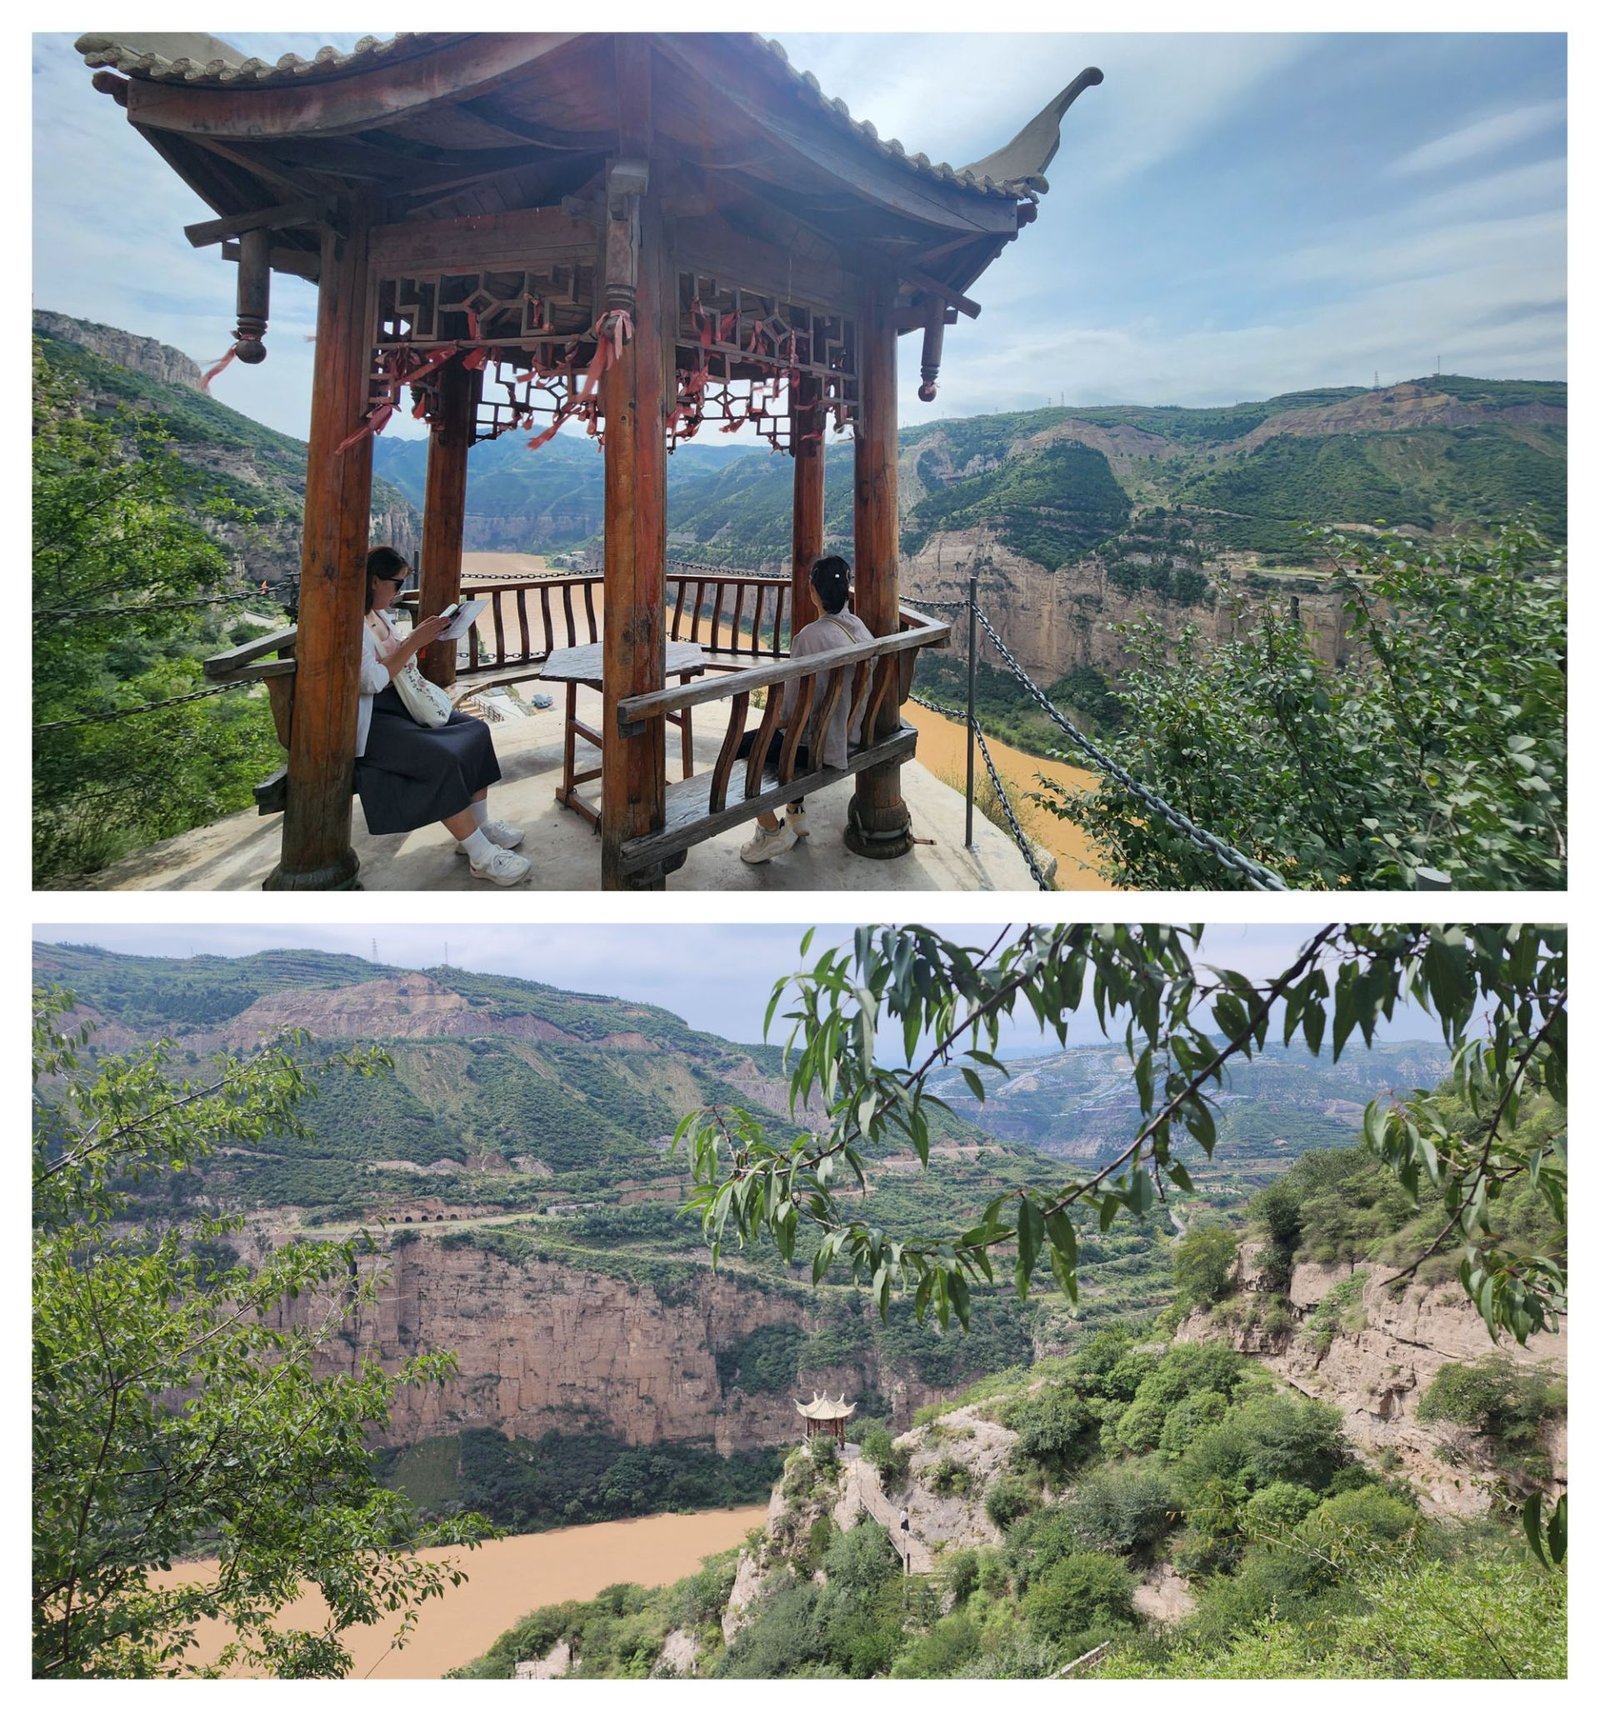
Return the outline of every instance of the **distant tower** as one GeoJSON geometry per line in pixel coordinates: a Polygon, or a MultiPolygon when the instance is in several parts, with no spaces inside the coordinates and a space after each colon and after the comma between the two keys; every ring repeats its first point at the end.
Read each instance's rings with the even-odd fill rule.
{"type": "Polygon", "coordinates": [[[371,960],[375,963],[379,960],[377,942],[374,936],[371,943],[371,960]]]}

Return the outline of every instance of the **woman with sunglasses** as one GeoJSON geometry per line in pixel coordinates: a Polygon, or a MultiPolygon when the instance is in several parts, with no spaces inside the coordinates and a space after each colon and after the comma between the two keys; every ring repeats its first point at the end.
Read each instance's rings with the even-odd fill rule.
{"type": "Polygon", "coordinates": [[[514,851],[524,838],[524,829],[488,818],[487,788],[502,777],[487,724],[454,710],[444,725],[421,725],[406,708],[394,681],[448,625],[442,615],[424,619],[403,636],[394,631],[384,614],[395,602],[412,569],[402,555],[383,545],[368,554],[366,605],[356,745],[356,786],[370,833],[377,835],[408,832],[439,820],[456,840],[473,876],[506,887],[527,878],[532,864],[514,851]]]}

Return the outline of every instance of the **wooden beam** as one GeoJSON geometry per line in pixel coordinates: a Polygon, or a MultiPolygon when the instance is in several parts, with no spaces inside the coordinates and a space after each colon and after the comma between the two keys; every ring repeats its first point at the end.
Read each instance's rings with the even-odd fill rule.
{"type": "MultiPolygon", "coordinates": [[[[896,291],[893,279],[880,278],[870,283],[858,327],[858,363],[862,405],[855,438],[855,611],[875,637],[893,636],[899,629],[896,352],[896,335],[888,317],[896,291]]],[[[845,841],[853,852],[879,860],[905,855],[911,849],[909,813],[901,795],[899,762],[891,760],[859,774],[845,841]]],[[[898,708],[882,705],[876,729],[861,732],[866,745],[887,737],[898,722],[898,708]]]]}
{"type": "Polygon", "coordinates": [[[185,234],[193,247],[203,247],[226,238],[236,238],[244,233],[264,228],[277,229],[315,225],[323,221],[328,213],[328,198],[316,197],[189,225],[184,228],[185,234]]]}
{"type": "MultiPolygon", "coordinates": [[[[633,273],[633,336],[602,380],[605,441],[604,765],[601,830],[601,881],[604,889],[665,889],[664,869],[629,875],[621,862],[623,845],[663,826],[665,791],[665,724],[656,720],[635,737],[617,734],[617,704],[628,697],[662,689],[665,677],[666,398],[677,293],[666,289],[662,221],[658,199],[647,191],[628,199],[637,212],[626,223],[639,234],[629,268],[613,243],[607,246],[607,264],[633,273]]],[[[648,161],[651,140],[651,50],[649,37],[618,35],[616,45],[619,154],[628,161],[648,161]]],[[[607,301],[626,296],[628,280],[608,277],[601,291],[607,301]]],[[[618,178],[619,186],[639,182],[631,167],[618,178]]]]}
{"type": "Polygon", "coordinates": [[[792,635],[818,616],[818,606],[809,576],[813,565],[823,552],[824,530],[825,455],[820,381],[815,376],[803,376],[791,390],[791,434],[793,447],[792,584],[792,635]]]}
{"type": "MultiPolygon", "coordinates": [[[[430,434],[425,484],[418,621],[437,613],[460,599],[462,555],[468,464],[481,371],[468,371],[459,360],[453,360],[440,371],[440,395],[443,419],[430,434]]],[[[457,642],[441,641],[425,650],[420,669],[433,682],[448,690],[455,682],[457,642]]]]}
{"type": "Polygon", "coordinates": [[[902,264],[898,270],[903,281],[930,296],[955,306],[960,312],[972,318],[977,318],[981,313],[981,305],[964,296],[953,287],[916,268],[902,264]]]}
{"type": "MultiPolygon", "coordinates": [[[[273,247],[269,252],[269,262],[273,271],[292,275],[315,282],[318,277],[321,264],[320,252],[273,247]]],[[[220,250],[223,261],[238,262],[241,255],[241,245],[225,240],[220,250]]]]}
{"type": "Polygon", "coordinates": [[[388,224],[374,229],[372,241],[373,268],[379,275],[400,270],[410,273],[463,267],[523,266],[555,256],[572,256],[589,263],[596,257],[596,231],[592,221],[575,219],[555,208],[467,216],[446,220],[388,224]]]}
{"type": "Polygon", "coordinates": [[[325,890],[353,888],[360,864],[350,845],[353,769],[371,493],[372,443],[369,435],[341,453],[336,449],[357,423],[366,404],[370,327],[366,211],[359,210],[342,243],[330,227],[324,234],[311,423],[308,448],[294,706],[281,860],[263,886],[270,890],[325,890]]]}

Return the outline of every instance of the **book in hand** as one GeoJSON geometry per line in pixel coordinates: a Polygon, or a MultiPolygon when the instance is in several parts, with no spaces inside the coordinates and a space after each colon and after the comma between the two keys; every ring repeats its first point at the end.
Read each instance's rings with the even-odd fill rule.
{"type": "Polygon", "coordinates": [[[484,599],[475,599],[464,602],[454,603],[442,611],[440,615],[448,621],[438,640],[443,641],[456,640],[464,635],[489,603],[484,599]]]}

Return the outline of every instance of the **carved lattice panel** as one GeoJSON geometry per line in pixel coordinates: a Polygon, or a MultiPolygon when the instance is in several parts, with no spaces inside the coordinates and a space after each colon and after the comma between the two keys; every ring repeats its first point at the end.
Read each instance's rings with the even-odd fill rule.
{"type": "MultiPolygon", "coordinates": [[[[405,374],[442,348],[480,351],[497,378],[493,387],[486,371],[484,393],[490,404],[479,412],[474,436],[489,439],[546,408],[541,395],[555,386],[565,397],[566,381],[538,378],[570,366],[576,343],[590,330],[595,314],[595,268],[574,260],[524,268],[460,269],[380,277],[369,381],[369,407],[376,410],[394,397],[396,374],[405,374]],[[519,400],[508,380],[513,372],[532,375],[519,400]]],[[[422,415],[432,420],[433,387],[426,375],[412,386],[422,415]]]]}
{"type": "Polygon", "coordinates": [[[474,441],[493,439],[510,430],[540,430],[548,428],[570,413],[576,378],[569,367],[561,367],[542,374],[519,360],[492,358],[485,364],[474,428],[474,441]]]}
{"type": "Polygon", "coordinates": [[[750,424],[778,450],[793,452],[790,390],[803,376],[817,380],[821,401],[817,430],[830,415],[837,430],[853,427],[860,410],[855,318],[775,294],[758,292],[696,271],[679,271],[678,282],[677,375],[678,395],[669,430],[670,446],[692,437],[708,422],[727,432],[750,424]]]}

